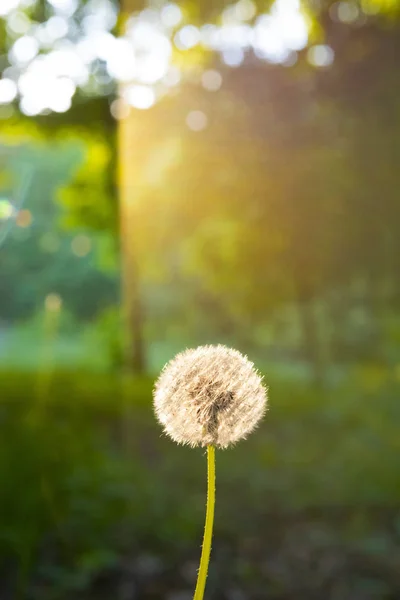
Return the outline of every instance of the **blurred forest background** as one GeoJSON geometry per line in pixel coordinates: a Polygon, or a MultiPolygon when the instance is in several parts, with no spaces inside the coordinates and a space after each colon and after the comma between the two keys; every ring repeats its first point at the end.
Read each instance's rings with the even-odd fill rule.
{"type": "Polygon", "coordinates": [[[400,4],[397,0],[213,1],[175,3],[101,0],[0,0],[0,599],[153,599],[184,600],[192,598],[204,518],[205,462],[203,453],[176,447],[162,436],[152,414],[152,384],[161,366],[181,349],[207,343],[227,343],[248,354],[265,375],[270,391],[270,410],[260,430],[247,442],[217,456],[218,494],[215,537],[207,597],[217,600],[397,600],[400,596],[400,403],[400,4]]]}

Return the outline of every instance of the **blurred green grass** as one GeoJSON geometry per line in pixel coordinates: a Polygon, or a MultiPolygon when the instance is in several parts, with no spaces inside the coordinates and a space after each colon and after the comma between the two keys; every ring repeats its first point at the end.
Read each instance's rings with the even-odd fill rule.
{"type": "MultiPolygon", "coordinates": [[[[198,545],[204,515],[205,465],[204,451],[178,447],[165,437],[152,413],[152,378],[134,379],[120,375],[81,371],[58,370],[44,380],[34,372],[4,371],[0,374],[0,477],[1,481],[0,516],[0,574],[23,588],[32,579],[57,577],[56,587],[60,590],[59,567],[82,578],[67,585],[88,585],[94,573],[111,567],[128,548],[166,549],[174,556],[185,546],[198,545]]],[[[398,383],[394,374],[370,369],[355,374],[347,385],[324,391],[269,376],[270,409],[261,427],[245,442],[229,450],[217,454],[218,494],[216,535],[237,540],[260,535],[260,528],[268,516],[301,514],[310,511],[354,511],[360,515],[369,510],[397,510],[400,495],[398,383]]]]}
{"type": "MultiPolygon", "coordinates": [[[[281,506],[322,504],[358,502],[390,502],[399,500],[400,476],[395,467],[400,446],[398,431],[400,408],[398,400],[399,385],[395,372],[370,368],[355,373],[346,385],[323,390],[311,387],[301,382],[286,382],[271,376],[267,378],[271,399],[267,416],[258,431],[238,447],[219,453],[222,477],[228,472],[228,479],[242,477],[257,485],[253,493],[268,492],[266,502],[277,501],[281,506]],[[294,499],[285,496],[287,487],[294,491],[294,499]]],[[[125,435],[139,447],[142,442],[156,455],[161,466],[171,454],[175,462],[179,454],[190,465],[201,452],[181,448],[176,452],[175,445],[165,438],[153,415],[152,404],[153,378],[147,377],[133,379],[115,374],[79,371],[59,370],[51,375],[44,390],[38,373],[8,371],[0,374],[0,395],[4,422],[23,427],[25,417],[32,414],[32,419],[48,421],[56,428],[61,426],[73,436],[75,428],[100,439],[102,448],[109,452],[113,438],[120,435],[118,451],[122,461],[125,450],[125,435]]],[[[142,461],[144,456],[139,452],[128,460],[142,461]]]]}

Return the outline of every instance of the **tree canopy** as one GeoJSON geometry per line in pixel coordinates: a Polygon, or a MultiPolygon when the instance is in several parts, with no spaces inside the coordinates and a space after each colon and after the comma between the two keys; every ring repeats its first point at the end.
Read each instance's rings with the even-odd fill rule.
{"type": "MultiPolygon", "coordinates": [[[[123,100],[137,108],[147,108],[177,85],[182,75],[179,71],[190,72],[192,66],[208,59],[212,53],[220,54],[227,65],[236,66],[242,64],[247,53],[252,52],[262,61],[291,65],[298,54],[309,47],[308,60],[317,67],[330,65],[333,56],[329,46],[331,30],[338,24],[346,26],[345,37],[381,20],[389,24],[396,18],[400,5],[398,0],[363,0],[359,2],[312,2],[307,0],[267,1],[240,0],[236,3],[221,1],[166,3],[149,4],[133,0],[118,3],[112,0],[8,0],[0,10],[0,71],[3,76],[0,88],[0,102],[5,117],[10,114],[3,107],[16,99],[21,112],[30,117],[50,112],[65,113],[73,103],[87,102],[99,96],[115,97],[118,83],[123,100]],[[45,86],[46,94],[39,94],[45,86]]],[[[112,111],[115,116],[118,112],[118,105],[114,104],[112,111]]]]}

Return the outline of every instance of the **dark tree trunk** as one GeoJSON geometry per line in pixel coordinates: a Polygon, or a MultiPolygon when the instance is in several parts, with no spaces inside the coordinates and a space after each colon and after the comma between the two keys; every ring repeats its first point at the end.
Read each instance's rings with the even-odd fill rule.
{"type": "Polygon", "coordinates": [[[138,183],[139,171],[137,154],[138,150],[138,136],[133,112],[127,118],[119,121],[118,143],[119,161],[119,170],[118,174],[121,245],[123,311],[124,321],[125,359],[124,363],[128,371],[137,374],[145,372],[146,368],[144,335],[143,331],[144,321],[144,313],[141,295],[140,268],[138,261],[135,240],[135,231],[138,226],[135,207],[138,196],[138,183]]]}
{"type": "Polygon", "coordinates": [[[304,273],[302,276],[295,276],[295,281],[300,325],[302,330],[304,355],[306,359],[312,367],[313,380],[316,385],[320,387],[324,385],[326,378],[326,363],[325,350],[321,341],[318,318],[316,309],[312,283],[306,280],[304,273]]]}

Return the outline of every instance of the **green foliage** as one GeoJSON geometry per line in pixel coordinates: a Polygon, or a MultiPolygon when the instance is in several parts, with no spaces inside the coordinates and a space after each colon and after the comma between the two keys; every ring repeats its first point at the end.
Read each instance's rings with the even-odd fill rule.
{"type": "MultiPolygon", "coordinates": [[[[68,195],[66,190],[64,199],[66,206],[62,211],[54,201],[54,197],[60,185],[65,186],[72,174],[82,162],[82,143],[67,140],[50,145],[32,141],[29,145],[17,146],[17,151],[11,146],[2,146],[7,160],[4,171],[11,174],[11,181],[5,191],[12,198],[22,184],[19,176],[25,165],[29,164],[33,174],[31,183],[20,200],[24,210],[29,211],[32,222],[29,227],[20,227],[13,223],[1,247],[0,260],[1,320],[27,319],[42,309],[47,294],[56,293],[61,296],[68,310],[78,318],[89,320],[118,298],[118,278],[114,271],[105,273],[98,268],[97,247],[110,251],[105,244],[107,236],[96,234],[89,235],[90,219],[83,228],[84,218],[79,223],[80,227],[73,234],[65,232],[65,221],[73,221],[75,228],[74,211],[83,210],[80,195],[76,190],[72,207],[68,207],[68,195]],[[74,252],[74,240],[79,242],[79,236],[84,236],[87,255],[79,255],[79,248],[74,252]]],[[[104,163],[96,166],[96,172],[103,172],[104,163]]],[[[94,161],[97,155],[92,144],[91,153],[94,161]]],[[[87,197],[87,190],[82,190],[82,196],[87,197]]],[[[91,186],[93,181],[88,179],[91,186]]]]}
{"type": "Polygon", "coordinates": [[[85,137],[84,157],[76,169],[71,181],[59,191],[58,196],[60,203],[65,209],[64,225],[72,229],[82,227],[83,223],[90,230],[111,232],[116,236],[118,228],[117,219],[118,214],[116,198],[111,185],[113,176],[111,160],[111,147],[110,140],[106,141],[102,136],[90,135],[85,137]]]}
{"type": "Polygon", "coordinates": [[[18,565],[18,570],[13,572],[17,579],[14,583],[24,590],[32,571],[57,587],[69,583],[70,591],[95,568],[105,567],[114,558],[110,545],[114,533],[111,527],[124,514],[126,481],[122,480],[118,466],[99,446],[98,434],[70,415],[64,420],[62,415],[48,417],[39,406],[13,419],[7,417],[7,407],[3,406],[3,418],[7,418],[7,433],[1,437],[0,468],[4,484],[0,498],[1,511],[6,520],[2,524],[1,546],[2,564],[18,565]],[[68,571],[80,574],[77,580],[59,582],[59,575],[68,571]],[[49,563],[44,557],[54,555],[61,566],[49,563]],[[100,563],[95,565],[96,556],[100,563]]]}

